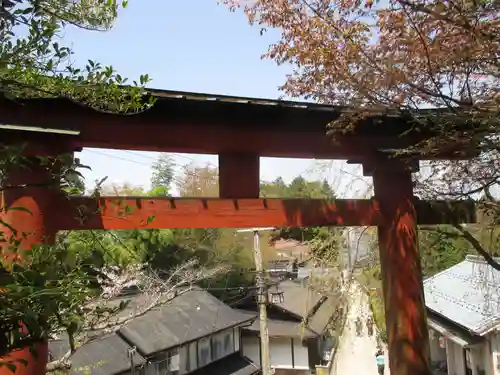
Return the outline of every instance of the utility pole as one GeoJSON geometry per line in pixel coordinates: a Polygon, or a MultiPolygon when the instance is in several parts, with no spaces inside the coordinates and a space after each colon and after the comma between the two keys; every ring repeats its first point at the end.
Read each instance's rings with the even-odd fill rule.
{"type": "Polygon", "coordinates": [[[254,258],[256,270],[256,285],[258,289],[259,320],[260,324],[261,355],[262,375],[272,375],[270,363],[269,334],[267,324],[267,312],[268,288],[264,273],[261,249],[260,246],[260,238],[259,231],[272,230],[276,228],[252,228],[250,229],[246,229],[238,230],[238,232],[253,232],[254,248],[254,258]]]}
{"type": "Polygon", "coordinates": [[[352,247],[351,234],[351,230],[352,229],[348,228],[347,237],[347,246],[348,264],[348,271],[350,274],[352,267],[352,253],[351,255],[352,247]]]}
{"type": "Polygon", "coordinates": [[[131,372],[132,375],[135,375],[136,373],[136,368],[134,358],[137,351],[135,345],[133,348],[129,348],[127,352],[127,354],[130,360],[131,372]]]}

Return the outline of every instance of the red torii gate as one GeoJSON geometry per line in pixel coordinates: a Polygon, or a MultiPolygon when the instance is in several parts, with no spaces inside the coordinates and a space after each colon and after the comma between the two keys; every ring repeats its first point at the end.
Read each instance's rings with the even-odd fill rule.
{"type": "MultiPolygon", "coordinates": [[[[389,152],[409,146],[425,138],[425,133],[410,131],[411,125],[397,117],[371,118],[357,125],[356,132],[344,136],[335,143],[326,134],[326,125],[341,114],[341,108],[316,104],[229,97],[157,90],[152,93],[158,98],[153,108],[141,114],[124,116],[101,113],[62,99],[36,99],[14,102],[1,99],[0,106],[0,128],[2,141],[11,144],[25,142],[27,155],[55,156],[80,150],[84,147],[210,154],[219,155],[220,199],[194,199],[127,197],[66,197],[59,190],[46,188],[51,176],[47,169],[34,162],[29,169],[14,170],[7,178],[11,186],[26,186],[3,190],[2,211],[3,219],[19,231],[30,233],[21,243],[24,248],[53,239],[57,231],[70,229],[195,228],[277,226],[346,226],[377,225],[378,230],[389,345],[390,368],[393,375],[430,375],[427,327],[417,243],[416,225],[474,221],[473,206],[462,202],[424,202],[414,198],[411,174],[418,166],[418,159],[402,161],[386,156],[389,152]],[[366,200],[259,199],[259,160],[260,156],[346,159],[363,165],[365,175],[373,175],[375,198],[366,200]],[[32,214],[7,209],[14,206],[25,206],[32,214]],[[124,206],[133,208],[124,212],[124,206]]],[[[28,369],[32,374],[39,375],[41,370],[35,366],[28,369]]],[[[444,159],[450,157],[451,152],[436,156],[444,159]]]]}

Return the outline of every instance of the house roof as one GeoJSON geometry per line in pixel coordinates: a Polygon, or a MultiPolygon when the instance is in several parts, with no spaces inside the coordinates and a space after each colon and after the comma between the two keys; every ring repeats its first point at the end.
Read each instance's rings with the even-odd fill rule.
{"type": "Polygon", "coordinates": [[[136,346],[138,350],[142,355],[146,356],[193,341],[218,331],[246,323],[250,323],[253,318],[234,310],[205,291],[201,290],[193,290],[176,297],[167,304],[151,311],[142,316],[135,319],[118,331],[127,341],[136,346]]]}
{"type": "Polygon", "coordinates": [[[429,278],[424,281],[425,302],[428,309],[437,314],[475,334],[482,335],[500,324],[500,273],[487,264],[482,257],[472,256],[467,256],[464,261],[429,278]]]}
{"type": "MultiPolygon", "coordinates": [[[[132,348],[116,334],[112,334],[90,342],[78,349],[71,357],[71,374],[78,375],[112,375],[121,373],[130,369],[131,362],[128,353],[132,348]]],[[[63,335],[60,339],[49,342],[49,351],[54,359],[61,358],[69,349],[68,341],[67,337],[63,335]]],[[[144,365],[146,361],[138,352],[134,356],[134,361],[137,366],[144,365]]]]}
{"type": "Polygon", "coordinates": [[[333,297],[329,297],[323,301],[313,315],[308,318],[307,326],[313,331],[320,335],[324,333],[329,324],[335,316],[337,309],[339,305],[338,298],[333,297]]]}
{"type": "MultiPolygon", "coordinates": [[[[283,302],[273,304],[301,318],[307,317],[318,304],[323,297],[322,295],[304,285],[303,282],[298,282],[287,280],[278,284],[278,289],[282,291],[284,296],[283,302]]],[[[274,292],[274,287],[270,287],[270,292],[274,292]]]]}
{"type": "Polygon", "coordinates": [[[476,344],[484,339],[451,322],[444,318],[439,316],[431,311],[427,310],[427,316],[428,326],[432,329],[448,339],[454,342],[460,346],[465,347],[476,344]]]}
{"type": "MultiPolygon", "coordinates": [[[[269,337],[287,337],[308,338],[312,338],[317,336],[317,334],[308,328],[303,326],[302,322],[271,319],[267,320],[268,331],[269,337]]],[[[245,327],[245,330],[252,332],[259,333],[260,331],[260,325],[257,313],[243,310],[238,310],[255,318],[251,325],[245,327]]]]}
{"type": "Polygon", "coordinates": [[[190,373],[190,375],[249,375],[260,374],[260,368],[249,360],[243,357],[238,353],[236,353],[231,355],[217,361],[209,365],[190,373]]]}
{"type": "MultiPolygon", "coordinates": [[[[326,297],[309,287],[303,282],[299,282],[287,280],[277,284],[278,290],[283,291],[283,302],[278,303],[274,303],[269,300],[270,305],[277,306],[279,309],[291,314],[298,320],[302,320],[307,319],[307,331],[303,331],[301,322],[282,319],[269,319],[268,329],[270,336],[305,337],[312,337],[323,334],[328,325],[334,316],[338,305],[338,299],[336,295],[326,297]]],[[[246,327],[247,330],[255,331],[259,331],[259,326],[258,321],[254,321],[250,326],[246,327]]],[[[244,311],[244,313],[251,314],[257,318],[257,313],[244,311]]],[[[276,290],[273,285],[269,290],[270,294],[276,290]]]]}

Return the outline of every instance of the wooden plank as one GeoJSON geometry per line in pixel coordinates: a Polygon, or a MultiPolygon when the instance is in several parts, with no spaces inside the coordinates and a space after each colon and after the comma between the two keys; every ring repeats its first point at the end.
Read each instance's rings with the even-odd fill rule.
{"type": "Polygon", "coordinates": [[[259,198],[260,190],[260,159],[258,155],[248,154],[227,154],[219,155],[219,197],[231,199],[240,198],[259,198]]]}
{"type": "MultiPolygon", "coordinates": [[[[375,126],[361,126],[357,134],[348,134],[334,142],[327,134],[327,125],[339,115],[335,112],[273,106],[189,100],[160,99],[151,109],[136,115],[123,116],[98,112],[61,99],[31,100],[16,102],[0,100],[0,123],[40,127],[42,118],[44,124],[50,124],[52,128],[68,129],[68,125],[81,132],[76,138],[75,147],[90,147],[152,151],[216,154],[244,153],[262,156],[338,159],[359,159],[369,155],[369,150],[404,148],[422,139],[422,134],[416,133],[410,135],[384,131],[388,129],[398,129],[403,133],[405,128],[396,118],[386,118],[384,124],[375,126]]],[[[429,158],[440,158],[445,156],[433,155],[429,158]]]]}
{"type": "MultiPolygon", "coordinates": [[[[376,200],[339,200],[331,201],[325,200],[291,199],[217,199],[157,198],[133,197],[102,197],[97,200],[85,197],[73,197],[62,202],[53,218],[54,224],[59,230],[82,229],[101,229],[118,230],[168,228],[236,228],[263,227],[352,226],[377,225],[382,223],[379,204],[376,200]]],[[[424,224],[428,225],[442,223],[456,212],[461,213],[460,221],[471,220],[471,207],[463,207],[462,203],[459,210],[454,203],[417,203],[417,211],[422,210],[423,217],[428,219],[424,224]],[[439,213],[444,207],[451,213],[447,216],[439,213]]]]}

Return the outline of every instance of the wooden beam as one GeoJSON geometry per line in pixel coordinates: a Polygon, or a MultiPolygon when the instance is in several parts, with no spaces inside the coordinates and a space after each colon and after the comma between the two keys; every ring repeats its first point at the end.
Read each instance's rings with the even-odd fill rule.
{"type": "MultiPolygon", "coordinates": [[[[61,202],[54,216],[55,225],[59,230],[82,229],[97,229],[120,230],[164,228],[237,228],[260,227],[356,226],[378,225],[383,222],[378,201],[374,200],[348,200],[276,199],[207,199],[123,197],[103,197],[97,200],[85,197],[72,197],[61,202]]],[[[462,222],[471,222],[474,218],[472,205],[468,203],[424,202],[416,201],[417,210],[427,221],[420,223],[428,225],[449,222],[450,217],[462,222]]]]}
{"type": "MultiPolygon", "coordinates": [[[[168,99],[159,97],[157,103],[149,110],[136,115],[124,116],[99,112],[62,99],[46,99],[19,101],[14,102],[0,99],[0,123],[24,126],[39,127],[49,123],[52,128],[68,129],[68,123],[72,129],[81,132],[76,138],[75,147],[89,147],[151,151],[215,154],[246,153],[260,156],[341,159],[359,159],[369,155],[369,150],[404,148],[422,139],[423,135],[419,133],[402,136],[398,133],[387,133],[386,129],[398,129],[405,132],[397,118],[385,118],[385,124],[340,137],[334,143],[331,136],[327,136],[327,125],[340,115],[333,111],[317,111],[306,109],[259,105],[190,100],[168,99]]],[[[433,155],[432,159],[448,157],[433,155]]]]}
{"type": "Polygon", "coordinates": [[[219,155],[219,197],[227,199],[244,198],[259,198],[260,190],[260,159],[258,155],[250,154],[227,154],[219,155]]]}

